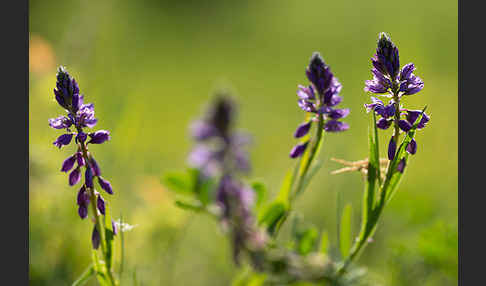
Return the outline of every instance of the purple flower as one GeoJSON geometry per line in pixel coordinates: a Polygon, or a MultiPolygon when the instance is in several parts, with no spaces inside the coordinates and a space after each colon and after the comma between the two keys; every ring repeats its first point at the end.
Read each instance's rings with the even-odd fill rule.
{"type": "Polygon", "coordinates": [[[94,104],[90,103],[92,104],[85,104],[81,105],[75,116],[75,121],[78,126],[83,127],[93,128],[96,124],[98,120],[94,117],[95,112],[94,111],[94,104]]]}
{"type": "Polygon", "coordinates": [[[307,121],[309,122],[305,122],[300,125],[299,126],[295,132],[294,135],[295,138],[299,138],[305,135],[309,132],[312,122],[313,121],[307,121]]]}
{"type": "Polygon", "coordinates": [[[85,219],[88,215],[88,212],[87,205],[79,205],[78,208],[78,215],[79,215],[81,219],[85,219]]]}
{"type": "Polygon", "coordinates": [[[404,93],[404,95],[411,95],[416,93],[423,89],[424,85],[423,81],[417,76],[413,74],[415,67],[413,63],[409,63],[403,67],[400,73],[400,91],[404,93]]]}
{"type": "Polygon", "coordinates": [[[76,161],[76,158],[74,154],[66,159],[65,160],[62,165],[61,172],[67,172],[72,169],[76,161]]]}
{"type": "Polygon", "coordinates": [[[226,169],[245,172],[249,171],[250,167],[247,152],[245,148],[248,144],[250,140],[246,135],[235,132],[232,130],[236,107],[231,99],[224,94],[221,94],[216,97],[214,102],[208,109],[203,119],[198,120],[191,124],[190,129],[192,136],[198,143],[191,152],[188,158],[188,163],[194,167],[200,170],[202,175],[208,177],[216,175],[226,169]]]}
{"type": "Polygon", "coordinates": [[[417,149],[417,144],[415,140],[416,139],[412,139],[408,145],[407,146],[406,151],[411,154],[414,155],[416,153],[417,149]]]}
{"type": "Polygon", "coordinates": [[[394,121],[391,119],[380,118],[377,122],[376,125],[378,128],[383,129],[388,129],[392,123],[394,121]]]}
{"type": "Polygon", "coordinates": [[[81,174],[80,169],[81,168],[77,167],[69,174],[69,185],[71,186],[75,185],[79,182],[81,178],[81,174]]]}
{"type": "Polygon", "coordinates": [[[309,142],[309,141],[304,142],[306,143],[301,143],[297,145],[294,147],[293,148],[290,153],[290,158],[296,158],[302,155],[306,149],[309,142]]]}
{"type": "Polygon", "coordinates": [[[87,138],[87,134],[83,132],[81,132],[76,135],[76,140],[81,143],[84,143],[85,142],[87,138]]]}
{"type": "Polygon", "coordinates": [[[68,145],[71,141],[73,136],[73,134],[64,134],[60,136],[59,136],[53,144],[58,147],[60,148],[64,145],[68,145]]]}
{"type": "Polygon", "coordinates": [[[68,117],[64,116],[60,116],[60,117],[49,119],[49,126],[55,129],[65,129],[69,128],[72,124],[72,122],[68,117]]]}
{"type": "Polygon", "coordinates": [[[97,229],[96,224],[93,229],[92,236],[92,243],[93,249],[98,249],[101,241],[100,234],[97,229]]]}
{"type": "Polygon", "coordinates": [[[335,120],[330,120],[325,123],[324,130],[327,132],[341,132],[346,130],[349,129],[349,125],[346,123],[335,120]]]}
{"type": "Polygon", "coordinates": [[[92,170],[90,166],[87,166],[86,170],[85,171],[85,183],[87,188],[93,188],[93,174],[92,170]]]}
{"type": "Polygon", "coordinates": [[[78,166],[84,166],[85,164],[85,160],[83,156],[82,152],[78,152],[74,155],[76,155],[76,161],[77,159],[78,166]]]}
{"type": "Polygon", "coordinates": [[[375,68],[374,69],[373,67],[372,71],[373,75],[374,73],[373,80],[369,80],[365,81],[365,89],[364,87],[365,92],[370,92],[378,94],[387,93],[389,89],[391,86],[391,81],[383,76],[384,75],[375,68]]]}
{"type": "Polygon", "coordinates": [[[309,87],[307,87],[300,85],[299,84],[297,94],[300,99],[305,100],[314,100],[315,98],[315,94],[311,84],[309,87]]]}
{"type": "Polygon", "coordinates": [[[109,181],[105,179],[100,176],[98,176],[98,182],[102,189],[106,191],[109,194],[113,194],[112,186],[111,185],[109,181]]]}
{"type": "Polygon", "coordinates": [[[406,120],[399,120],[398,123],[399,128],[405,132],[408,132],[412,127],[412,125],[406,120]]]}
{"type": "Polygon", "coordinates": [[[204,121],[199,120],[194,122],[193,123],[190,127],[191,134],[196,140],[201,141],[205,140],[214,136],[217,134],[217,130],[213,126],[208,123],[204,121]]]}
{"type": "Polygon", "coordinates": [[[395,80],[397,78],[399,71],[399,54],[398,49],[386,33],[382,32],[379,35],[377,46],[376,53],[372,59],[372,62],[375,69],[382,74],[388,76],[391,80],[395,80]]]}
{"type": "Polygon", "coordinates": [[[85,185],[83,185],[79,191],[77,197],[77,203],[79,206],[83,205],[87,205],[89,201],[89,195],[86,189],[85,185]]]}
{"type": "Polygon", "coordinates": [[[393,137],[392,137],[389,142],[388,149],[388,158],[390,161],[394,159],[396,151],[396,147],[397,147],[396,143],[393,137]]]}
{"type": "Polygon", "coordinates": [[[404,169],[406,165],[405,158],[402,158],[398,164],[397,166],[397,170],[401,173],[403,173],[404,169]]]}
{"type": "Polygon", "coordinates": [[[99,176],[101,175],[101,171],[97,162],[93,156],[90,156],[90,161],[94,177],[95,176],[99,176]]]}
{"type": "Polygon", "coordinates": [[[245,243],[249,237],[250,232],[248,230],[252,227],[254,222],[251,210],[254,200],[254,194],[252,189],[248,188],[241,184],[229,175],[224,175],[219,184],[217,191],[217,203],[222,210],[222,220],[227,221],[231,220],[239,223],[231,224],[232,228],[232,236],[234,239],[232,240],[235,263],[238,263],[240,250],[244,247],[245,243]]]}
{"type": "Polygon", "coordinates": [[[105,215],[105,202],[101,195],[98,195],[97,202],[97,207],[101,214],[105,215]]]}
{"type": "Polygon", "coordinates": [[[89,135],[91,139],[88,143],[95,144],[101,144],[110,139],[110,136],[109,131],[104,130],[100,130],[93,133],[90,133],[89,135]]]}
{"type": "Polygon", "coordinates": [[[79,92],[79,88],[77,82],[69,74],[64,67],[60,66],[57,73],[56,77],[57,77],[56,87],[54,90],[55,97],[60,106],[64,108],[69,111],[73,111],[76,112],[79,105],[79,101],[80,97],[79,92]]]}

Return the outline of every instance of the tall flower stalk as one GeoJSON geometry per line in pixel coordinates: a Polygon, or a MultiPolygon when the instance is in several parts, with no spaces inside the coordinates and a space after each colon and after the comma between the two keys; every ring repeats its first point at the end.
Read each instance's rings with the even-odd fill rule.
{"type": "Polygon", "coordinates": [[[339,96],[342,86],[338,80],[331,71],[330,67],[326,64],[319,53],[315,52],[312,56],[309,64],[306,70],[306,75],[310,83],[308,86],[299,85],[297,93],[299,98],[298,104],[301,109],[306,112],[305,121],[299,125],[294,134],[294,138],[302,138],[300,143],[293,148],[290,153],[291,158],[303,157],[297,167],[298,176],[296,179],[297,184],[292,195],[293,199],[302,192],[304,188],[304,184],[308,176],[309,169],[317,155],[321,146],[324,132],[341,132],[349,129],[349,125],[338,120],[345,117],[349,114],[349,109],[341,109],[335,108],[343,99],[339,96]],[[313,122],[317,122],[317,125],[314,138],[312,142],[310,136],[306,136],[310,130],[313,122]],[[305,152],[309,144],[312,144],[307,153],[305,152]]]}
{"type": "Polygon", "coordinates": [[[67,114],[49,120],[49,125],[55,129],[65,130],[66,133],[58,137],[53,144],[59,148],[66,146],[73,142],[76,148],[75,153],[63,161],[61,172],[69,172],[68,180],[69,186],[75,186],[81,181],[84,168],[84,180],[78,192],[76,201],[78,208],[78,213],[81,219],[87,218],[89,211],[92,216],[93,228],[91,238],[93,253],[93,264],[86,273],[95,273],[101,285],[120,285],[113,273],[112,267],[113,253],[113,239],[117,232],[117,228],[114,222],[108,217],[108,206],[101,193],[95,189],[94,180],[96,179],[100,187],[108,194],[113,195],[113,190],[110,182],[101,176],[101,170],[93,155],[88,149],[89,144],[102,144],[110,139],[110,133],[105,130],[101,130],[86,133],[85,128],[93,128],[98,121],[94,116],[94,105],[90,103],[84,104],[84,95],[80,94],[79,87],[75,79],[62,66],[58,68],[56,86],[54,90],[55,98],[59,105],[65,110],[67,114]],[[101,247],[102,258],[98,257],[97,249],[101,247]]]}
{"type": "Polygon", "coordinates": [[[339,276],[344,274],[351,263],[359,254],[375,231],[377,224],[385,206],[392,197],[405,170],[408,160],[408,154],[415,155],[417,150],[417,144],[414,137],[416,130],[424,128],[430,118],[425,112],[426,107],[422,110],[413,110],[404,108],[400,102],[408,96],[415,94],[422,90],[424,86],[423,81],[413,73],[415,67],[413,63],[407,64],[400,69],[398,49],[386,33],[380,33],[377,45],[376,53],[372,59],[372,67],[373,79],[365,82],[364,91],[390,98],[389,102],[386,106],[381,99],[371,97],[372,103],[364,105],[367,111],[372,111],[372,119],[370,129],[370,155],[367,170],[367,180],[363,202],[363,215],[360,233],[348,256],[341,265],[338,271],[339,276]],[[380,172],[379,147],[378,148],[377,128],[386,130],[393,125],[393,133],[389,141],[387,151],[388,163],[383,182],[380,172]],[[402,132],[406,136],[400,145],[398,145],[402,132]],[[376,114],[382,117],[376,122],[376,114]]]}

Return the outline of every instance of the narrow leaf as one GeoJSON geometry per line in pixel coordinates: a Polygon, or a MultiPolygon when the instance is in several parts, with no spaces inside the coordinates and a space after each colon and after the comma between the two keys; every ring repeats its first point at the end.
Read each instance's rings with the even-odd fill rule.
{"type": "Polygon", "coordinates": [[[327,254],[328,250],[329,241],[328,234],[327,232],[323,231],[321,235],[321,239],[319,247],[319,252],[323,254],[327,254]]]}
{"type": "Polygon", "coordinates": [[[254,190],[256,197],[255,205],[257,208],[261,206],[261,205],[265,199],[267,192],[267,190],[265,186],[262,182],[256,181],[254,181],[253,183],[252,181],[251,188],[254,190]]]}
{"type": "Polygon", "coordinates": [[[95,273],[95,270],[92,264],[81,274],[81,275],[77,280],[73,282],[72,286],[81,286],[86,284],[89,280],[95,273]]]}
{"type": "Polygon", "coordinates": [[[348,254],[351,247],[352,240],[351,233],[351,224],[352,208],[351,204],[348,204],[344,207],[343,212],[341,217],[340,232],[340,249],[342,257],[347,257],[348,254]]]}

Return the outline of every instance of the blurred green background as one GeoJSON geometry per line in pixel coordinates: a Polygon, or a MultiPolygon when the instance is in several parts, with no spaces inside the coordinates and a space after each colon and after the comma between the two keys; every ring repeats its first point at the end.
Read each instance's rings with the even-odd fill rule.
{"type": "MultiPolygon", "coordinates": [[[[289,1],[162,1],[150,0],[128,1],[65,1],[30,0],[30,57],[29,134],[30,184],[29,215],[30,277],[31,285],[68,285],[90,264],[90,244],[91,224],[78,218],[75,202],[78,187],[68,187],[66,174],[59,172],[63,160],[73,152],[73,146],[59,150],[51,144],[61,132],[49,128],[46,120],[64,113],[54,100],[55,75],[57,65],[65,65],[78,82],[87,102],[95,103],[98,124],[95,128],[111,130],[112,141],[90,148],[101,166],[104,176],[111,181],[116,194],[108,198],[114,217],[122,215],[127,222],[138,227],[125,234],[126,250],[123,284],[156,285],[228,285],[238,272],[231,259],[229,244],[215,221],[203,216],[194,216],[174,207],[171,195],[160,183],[161,174],[170,170],[182,169],[192,144],[187,131],[188,124],[199,115],[215,88],[228,85],[234,90],[240,107],[239,126],[254,136],[251,154],[253,169],[251,178],[262,178],[275,195],[285,172],[293,163],[287,155],[296,141],[291,135],[304,116],[297,104],[297,84],[306,84],[305,68],[313,51],[319,51],[343,85],[341,106],[351,108],[351,113],[346,120],[352,128],[345,133],[327,135],[321,158],[326,162],[296,207],[306,219],[329,232],[331,243],[336,243],[336,196],[340,191],[343,203],[353,203],[354,232],[358,232],[363,185],[360,173],[329,175],[332,170],[340,168],[330,157],[357,160],[367,157],[367,116],[363,107],[370,97],[363,91],[364,81],[371,78],[370,70],[378,33],[386,31],[399,48],[402,65],[413,61],[425,84],[423,92],[406,98],[406,106],[419,109],[427,103],[432,122],[416,136],[419,148],[396,195],[386,211],[374,239],[358,261],[367,267],[382,285],[457,285],[457,46],[457,1],[289,1]]],[[[382,152],[389,135],[389,131],[381,134],[382,152]]]]}

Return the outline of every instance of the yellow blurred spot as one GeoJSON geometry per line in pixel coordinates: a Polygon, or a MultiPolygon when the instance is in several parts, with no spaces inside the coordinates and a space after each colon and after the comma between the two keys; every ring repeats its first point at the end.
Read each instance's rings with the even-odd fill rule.
{"type": "Polygon", "coordinates": [[[41,74],[52,71],[55,67],[55,56],[51,46],[45,39],[38,35],[31,35],[29,43],[29,71],[34,73],[41,74]]]}

